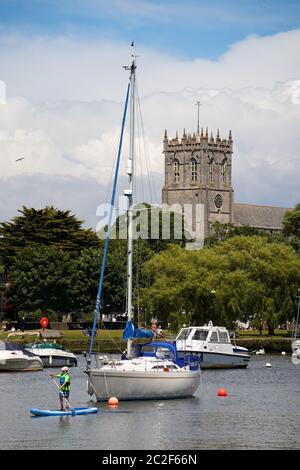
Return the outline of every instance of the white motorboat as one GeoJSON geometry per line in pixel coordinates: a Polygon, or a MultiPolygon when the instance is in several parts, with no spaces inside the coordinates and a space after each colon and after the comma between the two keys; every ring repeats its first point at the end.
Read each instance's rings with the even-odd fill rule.
{"type": "Polygon", "coordinates": [[[64,349],[63,346],[53,341],[49,341],[45,342],[36,342],[30,343],[25,346],[26,350],[30,351],[34,354],[40,357],[43,363],[44,367],[52,367],[73,366],[77,366],[77,357],[71,352],[64,349]]]}
{"type": "Polygon", "coordinates": [[[294,341],[292,343],[292,356],[297,359],[300,360],[300,339],[294,339],[294,341]]]}
{"type": "Polygon", "coordinates": [[[181,330],[176,338],[176,344],[178,352],[182,354],[193,353],[201,357],[201,368],[243,368],[247,367],[250,357],[246,348],[237,346],[232,344],[227,329],[224,327],[213,326],[213,322],[209,322],[208,325],[202,326],[194,326],[180,329],[181,330]]]}
{"type": "Polygon", "coordinates": [[[37,356],[16,343],[10,342],[0,342],[0,371],[10,372],[13,371],[35,371],[43,369],[43,364],[41,359],[37,356]]]}
{"type": "Polygon", "coordinates": [[[134,139],[135,117],[135,81],[136,69],[135,58],[133,55],[130,67],[124,67],[130,71],[130,79],[127,90],[127,95],[124,110],[121,134],[112,194],[108,225],[96,304],[94,320],[86,371],[88,378],[88,394],[95,395],[98,401],[106,400],[110,397],[116,397],[121,400],[158,399],[181,398],[192,396],[197,390],[200,383],[200,371],[198,358],[191,357],[183,359],[179,358],[175,344],[155,342],[132,347],[132,338],[142,336],[147,333],[134,329],[131,321],[132,315],[132,262],[133,240],[133,181],[135,144],[134,139]],[[126,171],[129,178],[129,188],[123,192],[128,199],[128,249],[127,254],[128,258],[127,279],[127,311],[128,321],[123,338],[127,340],[127,357],[119,360],[113,359],[95,367],[91,367],[91,357],[96,328],[96,324],[102,299],[103,283],[113,209],[115,202],[115,195],[126,115],[129,97],[130,90],[130,149],[127,161],[126,171]]]}

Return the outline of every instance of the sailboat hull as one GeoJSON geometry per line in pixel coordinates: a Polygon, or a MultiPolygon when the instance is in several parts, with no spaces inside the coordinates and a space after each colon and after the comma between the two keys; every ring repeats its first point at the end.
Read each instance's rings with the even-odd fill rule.
{"type": "Polygon", "coordinates": [[[110,397],[114,396],[121,400],[137,400],[160,399],[168,399],[183,398],[193,396],[196,392],[200,384],[200,370],[194,371],[189,370],[177,372],[133,372],[114,370],[93,369],[88,372],[88,393],[91,395],[95,394],[97,401],[105,401],[110,397]]]}

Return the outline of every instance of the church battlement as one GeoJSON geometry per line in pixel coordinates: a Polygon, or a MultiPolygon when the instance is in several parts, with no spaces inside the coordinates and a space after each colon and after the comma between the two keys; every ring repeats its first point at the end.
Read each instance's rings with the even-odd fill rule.
{"type": "Polygon", "coordinates": [[[169,139],[168,137],[167,130],[165,130],[163,142],[164,147],[164,151],[184,150],[184,148],[197,149],[204,149],[219,150],[217,149],[223,150],[232,151],[233,142],[232,137],[232,133],[230,129],[228,139],[221,139],[219,133],[219,128],[217,131],[216,137],[214,137],[212,131],[209,136],[208,128],[206,127],[205,133],[203,132],[203,128],[201,128],[201,133],[187,134],[185,128],[181,139],[178,136],[178,132],[177,130],[175,138],[169,139]]]}
{"type": "MultiPolygon", "coordinates": [[[[179,207],[183,209],[188,205],[192,207],[191,213],[185,212],[185,220],[191,234],[203,233],[207,237],[211,232],[211,228],[215,222],[244,226],[248,225],[257,229],[267,231],[271,233],[280,231],[282,227],[282,219],[287,209],[282,208],[258,206],[234,203],[234,190],[232,186],[232,170],[233,142],[231,129],[226,139],[220,137],[219,128],[215,136],[206,129],[200,131],[199,120],[199,112],[198,117],[197,133],[187,133],[184,128],[183,135],[179,138],[177,130],[175,138],[169,139],[166,129],[163,140],[163,149],[165,168],[165,179],[162,191],[162,202],[170,207],[179,207]]],[[[201,103],[197,102],[198,110],[201,103]]]]}
{"type": "Polygon", "coordinates": [[[222,139],[218,129],[215,137],[206,127],[205,132],[198,124],[196,133],[187,133],[184,128],[183,135],[179,138],[177,131],[175,138],[168,139],[167,129],[165,130],[163,142],[163,150],[165,162],[165,180],[162,192],[162,201],[170,206],[178,203],[182,208],[186,204],[190,204],[194,207],[188,224],[194,233],[197,225],[196,207],[202,205],[204,209],[204,232],[206,236],[209,232],[210,226],[215,220],[225,223],[232,222],[233,189],[231,184],[232,176],[232,165],[233,143],[231,130],[227,139],[222,139]]]}

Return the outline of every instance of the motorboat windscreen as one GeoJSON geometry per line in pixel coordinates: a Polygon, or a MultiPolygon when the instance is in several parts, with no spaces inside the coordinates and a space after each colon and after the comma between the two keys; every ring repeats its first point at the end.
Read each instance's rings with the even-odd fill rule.
{"type": "Polygon", "coordinates": [[[194,334],[192,338],[194,340],[202,341],[206,341],[209,331],[207,330],[197,329],[194,334]]]}
{"type": "Polygon", "coordinates": [[[188,338],[191,331],[191,328],[186,328],[188,329],[182,329],[177,338],[177,340],[183,340],[183,341],[187,339],[188,338]]]}
{"type": "Polygon", "coordinates": [[[19,344],[10,342],[2,342],[4,343],[0,343],[0,351],[6,351],[4,350],[11,351],[20,351],[25,355],[29,357],[36,357],[36,355],[31,352],[27,350],[19,344]]]}

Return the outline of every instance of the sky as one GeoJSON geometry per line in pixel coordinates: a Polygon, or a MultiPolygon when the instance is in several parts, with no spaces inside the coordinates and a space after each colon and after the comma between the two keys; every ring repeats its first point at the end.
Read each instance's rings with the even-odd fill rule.
{"type": "MultiPolygon", "coordinates": [[[[23,204],[37,208],[52,204],[60,208],[69,208],[94,229],[99,219],[96,213],[99,204],[106,202],[118,140],[128,75],[122,68],[130,59],[130,42],[135,41],[138,66],[138,85],[149,166],[141,159],[137,163],[137,187],[142,188],[137,197],[160,203],[163,175],[162,137],[166,127],[171,138],[185,127],[189,133],[196,130],[196,101],[201,100],[200,124],[214,132],[219,128],[221,136],[226,138],[231,128],[234,140],[233,181],[236,202],[293,207],[300,199],[300,2],[269,0],[235,1],[165,0],[0,0],[0,220],[9,220],[23,204]],[[21,156],[25,159],[19,162],[14,161],[21,156]]],[[[125,185],[125,169],[123,164],[120,188],[125,185]]],[[[125,148],[128,142],[128,133],[126,129],[125,148]]],[[[143,148],[144,142],[138,142],[138,148],[143,148]]]]}

